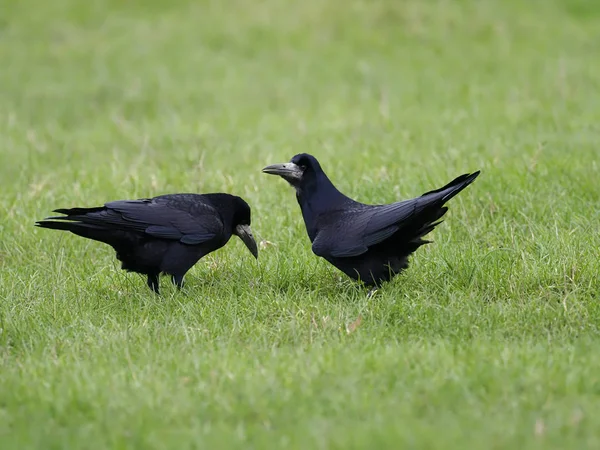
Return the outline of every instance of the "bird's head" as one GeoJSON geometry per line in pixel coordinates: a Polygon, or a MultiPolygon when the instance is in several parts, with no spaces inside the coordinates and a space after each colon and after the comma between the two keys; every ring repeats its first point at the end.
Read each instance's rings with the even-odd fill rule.
{"type": "Polygon", "coordinates": [[[320,164],[314,156],[304,153],[295,155],[288,163],[283,163],[270,165],[262,169],[263,172],[268,174],[279,175],[298,190],[315,181],[318,176],[323,173],[320,164]]]}
{"type": "Polygon", "coordinates": [[[258,258],[258,247],[253,235],[250,227],[251,221],[251,207],[241,198],[234,195],[233,233],[241,239],[245,245],[255,258],[258,258]]]}

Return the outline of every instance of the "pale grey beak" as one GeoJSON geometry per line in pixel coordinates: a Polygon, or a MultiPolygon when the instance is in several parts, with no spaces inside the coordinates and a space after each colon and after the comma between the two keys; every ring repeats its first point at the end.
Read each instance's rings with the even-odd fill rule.
{"type": "Polygon", "coordinates": [[[235,229],[234,234],[238,236],[243,242],[248,249],[257,260],[258,256],[258,247],[251,230],[249,225],[237,225],[235,229]]]}
{"type": "Polygon", "coordinates": [[[285,179],[289,181],[298,181],[302,178],[303,170],[297,165],[293,163],[289,162],[290,163],[283,163],[270,165],[262,169],[263,173],[278,175],[285,179]]]}

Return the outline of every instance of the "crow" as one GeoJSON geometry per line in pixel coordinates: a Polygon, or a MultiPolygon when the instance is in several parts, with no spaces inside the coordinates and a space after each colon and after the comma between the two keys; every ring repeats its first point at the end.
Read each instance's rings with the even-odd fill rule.
{"type": "Polygon", "coordinates": [[[433,230],[447,210],[444,204],[475,180],[480,172],[461,175],[440,189],[430,191],[417,198],[390,204],[372,205],[360,203],[341,193],[329,179],[314,156],[304,153],[293,156],[289,163],[275,164],[262,168],[264,173],[278,175],[294,187],[314,254],[323,258],[354,280],[362,281],[365,285],[376,288],[407,268],[409,256],[421,246],[432,241],[421,239],[433,230]]]}
{"type": "Polygon", "coordinates": [[[82,237],[106,243],[114,248],[117,259],[121,261],[123,270],[146,275],[148,287],[159,295],[159,274],[171,274],[172,282],[180,289],[183,285],[184,274],[202,257],[224,246],[233,234],[239,236],[254,257],[258,258],[258,249],[250,228],[251,218],[251,208],[242,198],[224,193],[195,194],[181,193],[134,200],[113,201],[99,207],[59,209],[52,211],[65,216],[49,217],[35,223],[39,227],[69,231],[82,237]]]}

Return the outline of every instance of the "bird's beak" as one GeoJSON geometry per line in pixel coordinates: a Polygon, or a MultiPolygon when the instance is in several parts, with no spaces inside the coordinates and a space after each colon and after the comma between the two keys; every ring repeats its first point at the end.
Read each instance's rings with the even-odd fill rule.
{"type": "Polygon", "coordinates": [[[257,260],[258,257],[258,249],[257,244],[253,236],[250,226],[246,225],[237,225],[235,229],[234,234],[238,236],[243,242],[248,249],[257,260]]]}
{"type": "Polygon", "coordinates": [[[278,175],[289,181],[297,181],[301,179],[303,174],[303,170],[297,165],[293,163],[289,162],[290,163],[283,163],[270,165],[262,169],[263,173],[278,175]]]}

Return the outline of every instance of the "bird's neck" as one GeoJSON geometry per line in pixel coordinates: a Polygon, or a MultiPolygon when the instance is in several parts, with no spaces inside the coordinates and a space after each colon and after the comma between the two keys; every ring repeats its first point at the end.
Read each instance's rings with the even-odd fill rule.
{"type": "Polygon", "coordinates": [[[326,176],[322,174],[304,185],[297,188],[296,191],[297,200],[301,209],[306,226],[310,236],[310,228],[319,216],[330,211],[335,211],[352,200],[340,192],[326,176]]]}

